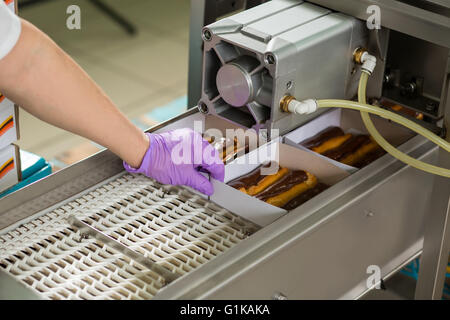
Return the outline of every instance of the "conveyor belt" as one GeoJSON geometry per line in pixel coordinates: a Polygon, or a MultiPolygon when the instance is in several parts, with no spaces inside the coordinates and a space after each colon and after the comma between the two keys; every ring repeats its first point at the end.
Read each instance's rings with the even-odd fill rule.
{"type": "Polygon", "coordinates": [[[97,240],[83,238],[78,231],[71,227],[67,219],[72,213],[81,220],[173,272],[181,276],[214,258],[241,241],[257,230],[257,226],[204,199],[181,188],[173,187],[164,195],[162,185],[143,176],[124,173],[113,180],[57,208],[43,214],[30,221],[0,235],[0,267],[47,299],[150,299],[166,284],[160,276],[97,240]]]}

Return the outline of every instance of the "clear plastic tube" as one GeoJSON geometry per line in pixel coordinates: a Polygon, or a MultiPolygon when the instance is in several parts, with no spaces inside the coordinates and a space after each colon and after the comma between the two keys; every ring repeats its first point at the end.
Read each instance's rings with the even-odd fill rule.
{"type": "Polygon", "coordinates": [[[347,108],[370,113],[375,114],[381,117],[391,120],[400,124],[423,136],[429,140],[436,144],[448,152],[450,152],[450,143],[434,134],[416,123],[410,120],[391,112],[378,107],[366,104],[353,101],[333,99],[325,99],[321,100],[317,100],[317,106],[320,108],[336,107],[343,108],[347,108]]]}
{"type": "Polygon", "coordinates": [[[368,105],[365,103],[366,99],[366,87],[369,74],[362,72],[359,85],[358,92],[359,103],[343,100],[318,100],[317,103],[318,107],[341,107],[353,109],[361,111],[361,116],[368,131],[377,143],[391,155],[409,165],[418,169],[434,174],[450,178],[450,170],[432,165],[413,158],[401,152],[386,141],[377,130],[370,118],[369,113],[373,113],[401,124],[422,135],[444,149],[448,152],[450,151],[450,143],[432,133],[414,122],[386,110],[373,106],[368,105]]]}
{"type": "MultiPolygon", "coordinates": [[[[450,177],[450,170],[432,165],[419,160],[413,158],[405,154],[397,149],[384,139],[375,127],[367,112],[361,111],[361,116],[366,127],[368,131],[377,143],[384,149],[393,156],[398,159],[411,166],[416,168],[430,173],[447,177],[450,177]]],[[[362,72],[359,85],[358,92],[358,99],[360,103],[366,103],[366,88],[369,74],[362,72]]]]}

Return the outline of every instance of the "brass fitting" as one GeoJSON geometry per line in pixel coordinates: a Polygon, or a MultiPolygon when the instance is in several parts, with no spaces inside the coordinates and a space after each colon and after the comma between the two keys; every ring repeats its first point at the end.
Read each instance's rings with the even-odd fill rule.
{"type": "Polygon", "coordinates": [[[280,109],[284,112],[289,112],[288,107],[289,103],[296,98],[293,98],[295,97],[288,95],[286,95],[282,97],[280,101],[280,109]]]}
{"type": "Polygon", "coordinates": [[[361,60],[362,56],[366,51],[367,53],[367,49],[366,49],[362,47],[359,47],[355,49],[353,53],[353,59],[355,63],[362,64],[363,62],[361,60]]]}

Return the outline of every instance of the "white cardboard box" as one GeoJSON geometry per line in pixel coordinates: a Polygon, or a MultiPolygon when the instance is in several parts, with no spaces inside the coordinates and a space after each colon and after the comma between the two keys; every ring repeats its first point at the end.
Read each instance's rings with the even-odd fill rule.
{"type": "MultiPolygon", "coordinates": [[[[359,112],[353,110],[341,109],[340,108],[331,110],[302,126],[292,131],[284,136],[284,142],[287,144],[314,154],[327,161],[352,174],[359,169],[339,162],[319,154],[300,145],[299,143],[315,135],[330,126],[337,126],[342,128],[344,132],[356,132],[368,134],[359,112]]],[[[378,117],[371,117],[375,126],[382,134],[384,138],[394,146],[398,146],[405,142],[415,135],[413,132],[405,128],[398,126],[378,117]]]]}
{"type": "Polygon", "coordinates": [[[271,223],[282,216],[287,213],[287,211],[269,204],[254,197],[248,195],[227,185],[226,183],[253,170],[266,161],[273,160],[278,161],[281,166],[291,169],[308,171],[315,175],[319,181],[331,186],[345,178],[350,174],[312,153],[280,143],[279,141],[275,141],[266,145],[268,149],[264,152],[261,152],[261,147],[252,151],[244,156],[235,160],[226,166],[225,179],[225,184],[213,179],[212,180],[215,191],[210,200],[238,215],[263,227],[271,223]],[[249,160],[257,158],[257,162],[249,160]]]}
{"type": "MultiPolygon", "coordinates": [[[[279,160],[280,165],[291,169],[304,170],[311,172],[322,182],[331,186],[349,175],[346,171],[332,164],[328,161],[314,153],[297,148],[281,143],[281,136],[255,149],[244,155],[239,157],[225,166],[225,184],[214,179],[210,179],[214,188],[214,193],[210,198],[210,200],[230,211],[260,226],[266,226],[287,213],[286,210],[273,206],[254,197],[249,196],[227,185],[226,182],[245,174],[253,170],[266,161],[273,160],[279,160]]],[[[186,127],[192,128],[193,121],[197,121],[195,130],[202,132],[210,128],[216,128],[222,131],[226,128],[229,128],[229,122],[216,118],[207,116],[197,113],[155,131],[160,132],[186,127]]],[[[207,197],[191,188],[186,188],[204,198],[207,197]]]]}
{"type": "Polygon", "coordinates": [[[4,191],[16,184],[20,181],[20,175],[21,171],[20,164],[19,148],[15,145],[12,144],[0,150],[0,192],[4,191]]]}
{"type": "Polygon", "coordinates": [[[18,112],[17,108],[11,101],[4,97],[0,96],[0,149],[1,149],[15,142],[19,139],[18,118],[18,112]]]}

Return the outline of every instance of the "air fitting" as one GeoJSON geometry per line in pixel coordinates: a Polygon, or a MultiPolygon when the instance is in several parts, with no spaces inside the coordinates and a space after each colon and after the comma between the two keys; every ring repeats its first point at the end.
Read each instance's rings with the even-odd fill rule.
{"type": "Polygon", "coordinates": [[[353,58],[354,62],[358,64],[362,64],[363,62],[361,58],[363,53],[367,52],[367,49],[366,49],[362,47],[359,47],[355,49],[353,53],[353,58]]]}
{"type": "Polygon", "coordinates": [[[353,53],[353,56],[354,62],[362,65],[362,70],[370,75],[371,75],[376,65],[376,57],[369,54],[367,50],[368,49],[366,49],[362,47],[358,47],[353,53]]]}
{"type": "Polygon", "coordinates": [[[284,112],[288,112],[296,114],[308,114],[313,112],[317,110],[318,106],[316,100],[312,99],[308,99],[303,101],[299,101],[294,98],[294,97],[287,95],[280,100],[280,107],[284,112]]]}
{"type": "Polygon", "coordinates": [[[289,103],[296,98],[293,98],[295,97],[289,95],[284,95],[280,101],[280,109],[284,112],[289,112],[288,107],[289,103]]]}

